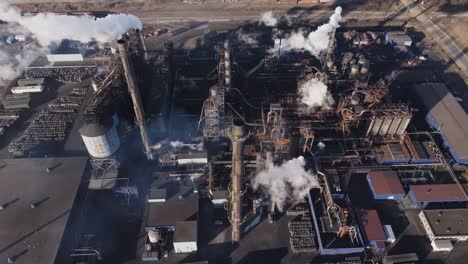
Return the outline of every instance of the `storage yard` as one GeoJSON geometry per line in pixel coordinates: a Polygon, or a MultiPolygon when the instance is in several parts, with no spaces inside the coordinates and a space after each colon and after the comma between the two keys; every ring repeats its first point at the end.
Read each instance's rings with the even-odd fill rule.
{"type": "MultiPolygon", "coordinates": [[[[27,66],[12,63],[19,73],[3,88],[0,113],[0,178],[7,177],[19,161],[38,165],[30,170],[15,168],[16,173],[57,177],[67,167],[76,169],[70,199],[70,224],[63,223],[62,242],[37,242],[39,248],[54,244],[49,262],[91,263],[387,263],[394,258],[408,261],[457,263],[466,256],[466,230],[461,226],[467,221],[468,189],[468,156],[466,99],[450,79],[463,80],[463,76],[454,77],[444,70],[437,56],[429,56],[418,22],[402,23],[387,18],[383,23],[349,21],[347,10],[327,2],[319,20],[294,17],[276,11],[257,14],[257,19],[241,21],[172,21],[144,24],[136,17],[107,12],[101,17],[121,26],[114,32],[98,19],[100,15],[88,13],[48,14],[44,19],[79,19],[98,33],[91,37],[85,30],[76,32],[76,41],[66,30],[58,43],[38,34],[31,38],[50,48],[37,55],[27,66]],[[69,164],[75,159],[80,163],[74,167],[69,164]]],[[[14,241],[0,249],[0,255],[12,263],[26,263],[38,253],[32,240],[26,247],[14,241]]],[[[47,192],[37,189],[27,210],[48,209],[47,192]]],[[[0,202],[0,211],[17,212],[13,193],[22,188],[15,185],[0,202]]],[[[24,49],[36,44],[28,37],[16,34],[5,47],[24,49]]],[[[34,232],[34,227],[27,225],[17,227],[21,233],[34,232]]],[[[53,189],[68,185],[62,180],[53,189]]]]}

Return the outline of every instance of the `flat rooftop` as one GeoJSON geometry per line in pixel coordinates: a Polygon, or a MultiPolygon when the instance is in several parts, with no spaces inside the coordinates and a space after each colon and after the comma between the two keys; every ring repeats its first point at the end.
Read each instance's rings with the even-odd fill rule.
{"type": "Polygon", "coordinates": [[[40,263],[54,263],[63,235],[87,162],[88,157],[70,157],[66,158],[5,159],[0,161],[0,202],[4,208],[0,213],[0,259],[6,263],[7,258],[17,256],[15,263],[21,264],[40,263]],[[31,202],[37,203],[35,208],[31,208],[31,202]]]}
{"type": "Polygon", "coordinates": [[[462,208],[460,209],[441,209],[425,210],[423,211],[433,231],[436,236],[447,236],[468,235],[468,208],[462,208]]]}
{"type": "Polygon", "coordinates": [[[169,176],[171,173],[164,172],[160,172],[154,180],[150,189],[165,189],[165,202],[149,202],[146,215],[146,227],[175,226],[176,222],[183,221],[193,221],[197,219],[198,205],[198,194],[193,192],[193,186],[191,189],[188,185],[189,176],[181,180],[177,177],[169,176]]]}

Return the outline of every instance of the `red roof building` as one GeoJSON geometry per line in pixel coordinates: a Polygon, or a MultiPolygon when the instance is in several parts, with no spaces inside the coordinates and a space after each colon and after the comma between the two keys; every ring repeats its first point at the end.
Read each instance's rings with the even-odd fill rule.
{"type": "Polygon", "coordinates": [[[462,187],[457,184],[433,184],[429,185],[411,185],[408,195],[414,205],[419,206],[425,207],[428,203],[433,202],[459,202],[468,201],[467,197],[462,189],[462,187]]]}
{"type": "Polygon", "coordinates": [[[381,222],[378,214],[376,210],[363,210],[360,214],[360,223],[363,228],[370,245],[373,246],[376,252],[382,252],[385,248],[385,241],[387,240],[382,223],[381,222]]]}
{"type": "Polygon", "coordinates": [[[405,197],[405,192],[397,174],[393,171],[371,171],[367,176],[367,180],[370,188],[374,197],[374,199],[379,200],[384,199],[401,200],[405,197]]]}

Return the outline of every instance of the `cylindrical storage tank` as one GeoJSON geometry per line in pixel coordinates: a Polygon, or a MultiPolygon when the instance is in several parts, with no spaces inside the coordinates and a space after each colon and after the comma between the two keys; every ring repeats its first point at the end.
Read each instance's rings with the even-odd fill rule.
{"type": "Polygon", "coordinates": [[[359,74],[359,66],[357,65],[352,65],[351,70],[350,76],[351,74],[351,76],[355,76],[359,74]]]}
{"type": "Polygon", "coordinates": [[[380,130],[379,133],[382,136],[386,136],[391,123],[392,123],[392,119],[394,118],[390,117],[385,117],[380,130]]]}
{"type": "Polygon", "coordinates": [[[95,158],[106,158],[111,156],[118,150],[120,146],[120,142],[116,128],[113,124],[112,119],[110,119],[106,122],[99,123],[95,122],[85,124],[79,131],[89,154],[95,158]]]}
{"type": "Polygon", "coordinates": [[[396,133],[396,135],[401,136],[404,134],[411,120],[411,116],[410,115],[408,116],[403,117],[403,120],[401,121],[396,133]]]}
{"type": "Polygon", "coordinates": [[[148,236],[150,243],[154,243],[153,244],[157,243],[161,240],[161,236],[159,230],[156,229],[148,231],[148,236]]]}

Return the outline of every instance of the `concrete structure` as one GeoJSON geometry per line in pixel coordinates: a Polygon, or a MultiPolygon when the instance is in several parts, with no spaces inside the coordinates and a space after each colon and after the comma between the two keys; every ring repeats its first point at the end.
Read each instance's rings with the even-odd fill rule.
{"type": "Polygon", "coordinates": [[[431,243],[431,245],[433,249],[433,251],[451,251],[453,248],[452,242],[451,241],[447,239],[448,240],[433,240],[431,243]]]}
{"type": "MultiPolygon", "coordinates": [[[[419,213],[419,217],[426,233],[430,241],[433,242],[437,240],[441,240],[464,241],[468,240],[468,225],[466,224],[468,221],[468,208],[461,208],[459,209],[438,209],[424,210],[419,213]]],[[[445,250],[450,249],[449,243],[437,241],[438,242],[432,244],[435,251],[436,250],[445,250]]]]}
{"type": "Polygon", "coordinates": [[[14,94],[33,93],[39,93],[43,92],[44,87],[41,85],[34,85],[32,86],[19,86],[13,87],[11,88],[11,92],[14,94]]]}
{"type": "Polygon", "coordinates": [[[428,111],[426,118],[426,121],[435,129],[439,131],[454,160],[459,163],[468,164],[468,116],[452,94],[443,83],[429,83],[425,84],[413,85],[418,96],[422,101],[428,111]]]}
{"type": "Polygon", "coordinates": [[[47,60],[50,62],[83,62],[84,60],[83,55],[81,54],[47,54],[47,60]]]}
{"type": "Polygon", "coordinates": [[[88,152],[92,157],[97,158],[107,158],[111,156],[119,149],[120,145],[120,141],[118,136],[116,127],[112,123],[111,119],[98,123],[89,123],[84,125],[79,131],[88,152]]]}
{"type": "Polygon", "coordinates": [[[206,152],[188,152],[186,153],[178,153],[176,154],[177,158],[177,164],[180,165],[200,164],[207,164],[208,162],[208,157],[206,152]]]}
{"type": "Polygon", "coordinates": [[[461,187],[457,184],[430,184],[428,185],[411,185],[407,196],[415,207],[420,207],[425,208],[429,203],[438,202],[463,202],[468,200],[464,192],[461,187]]]}
{"type": "Polygon", "coordinates": [[[385,243],[387,240],[382,223],[381,222],[378,214],[376,210],[364,210],[360,212],[360,222],[362,226],[366,236],[368,243],[373,247],[375,251],[379,253],[383,252],[386,246],[385,243]]]}
{"type": "Polygon", "coordinates": [[[73,244],[77,236],[76,227],[82,222],[81,213],[75,203],[80,203],[79,199],[75,199],[87,164],[87,157],[69,157],[67,158],[5,159],[0,161],[0,201],[1,207],[0,216],[0,258],[2,263],[7,263],[8,257],[19,264],[24,263],[70,263],[70,251],[77,246],[73,244]]]}
{"type": "Polygon", "coordinates": [[[388,32],[385,37],[386,37],[386,41],[394,44],[397,46],[411,46],[412,44],[412,40],[410,36],[404,32],[402,31],[391,31],[393,32],[388,32]]]}
{"type": "Polygon", "coordinates": [[[140,134],[147,158],[150,160],[154,159],[153,152],[152,154],[151,144],[147,127],[145,124],[145,113],[144,111],[140,93],[138,87],[134,70],[131,60],[127,54],[126,41],[122,39],[117,42],[120,56],[123,66],[128,87],[128,90],[131,96],[133,104],[135,115],[135,120],[138,126],[139,126],[140,134]]]}
{"type": "Polygon", "coordinates": [[[177,253],[191,253],[197,251],[197,240],[198,236],[197,231],[197,221],[182,221],[176,223],[175,227],[174,242],[173,240],[174,250],[177,253]]]}
{"type": "Polygon", "coordinates": [[[374,171],[369,173],[366,177],[370,188],[373,195],[376,200],[390,199],[399,201],[403,199],[405,195],[405,192],[397,175],[395,171],[374,171]]]}

